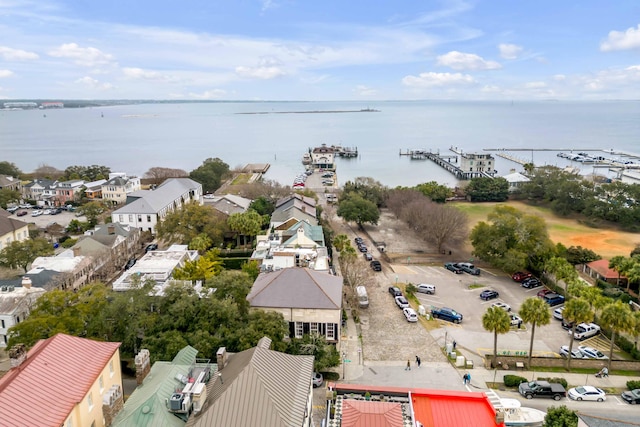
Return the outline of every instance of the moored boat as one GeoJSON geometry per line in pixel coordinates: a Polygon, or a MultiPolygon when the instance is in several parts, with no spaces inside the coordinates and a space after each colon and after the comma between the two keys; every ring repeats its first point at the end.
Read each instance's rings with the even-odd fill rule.
{"type": "Polygon", "coordinates": [[[500,399],[500,404],[498,410],[504,414],[504,422],[506,427],[538,427],[543,425],[546,413],[540,410],[534,408],[522,407],[520,402],[516,399],[502,398],[504,399],[500,399]]]}

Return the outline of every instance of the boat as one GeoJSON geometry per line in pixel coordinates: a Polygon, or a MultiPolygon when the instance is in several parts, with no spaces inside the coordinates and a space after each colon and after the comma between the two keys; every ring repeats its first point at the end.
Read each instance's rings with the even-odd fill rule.
{"type": "Polygon", "coordinates": [[[311,164],[312,159],[310,153],[309,154],[308,152],[304,154],[302,158],[302,163],[303,165],[307,165],[311,164]]]}
{"type": "Polygon", "coordinates": [[[500,412],[504,414],[504,422],[506,427],[538,427],[543,425],[546,414],[545,412],[534,408],[522,407],[520,401],[516,399],[505,398],[501,398],[500,403],[496,409],[500,412]]]}

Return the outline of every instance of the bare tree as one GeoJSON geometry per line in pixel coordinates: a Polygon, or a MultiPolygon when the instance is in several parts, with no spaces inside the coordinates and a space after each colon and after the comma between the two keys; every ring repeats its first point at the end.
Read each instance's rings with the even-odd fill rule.
{"type": "Polygon", "coordinates": [[[169,178],[175,178],[188,177],[189,173],[181,169],[168,168],[164,167],[151,167],[143,176],[144,179],[149,179],[151,184],[159,185],[164,181],[169,178]]]}
{"type": "Polygon", "coordinates": [[[32,177],[40,179],[44,178],[51,179],[57,179],[64,176],[64,172],[52,166],[43,163],[38,166],[32,173],[32,177]]]}
{"type": "Polygon", "coordinates": [[[355,249],[349,245],[347,248],[344,248],[339,257],[340,266],[342,275],[345,281],[351,288],[353,291],[358,286],[364,285],[371,280],[371,270],[368,265],[361,260],[356,254],[355,249]]]}

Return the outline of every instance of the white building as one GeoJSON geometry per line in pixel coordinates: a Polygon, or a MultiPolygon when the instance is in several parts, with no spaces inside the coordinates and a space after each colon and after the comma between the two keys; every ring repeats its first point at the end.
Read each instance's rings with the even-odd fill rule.
{"type": "Polygon", "coordinates": [[[530,182],[530,179],[526,176],[518,172],[513,171],[509,174],[502,177],[506,179],[509,185],[509,191],[511,192],[515,191],[521,187],[524,183],[530,182]]]}
{"type": "Polygon", "coordinates": [[[185,203],[196,202],[202,205],[202,185],[188,178],[173,178],[167,180],[154,190],[141,190],[128,194],[126,205],[112,213],[112,221],[139,228],[144,231],[149,231],[154,234],[157,223],[163,220],[166,215],[182,207],[185,203]]]}
{"type": "Polygon", "coordinates": [[[106,182],[102,184],[102,200],[117,204],[121,204],[125,203],[129,194],[141,190],[140,178],[136,177],[128,177],[126,173],[110,173],[109,178],[106,182]]]}
{"type": "Polygon", "coordinates": [[[31,268],[27,273],[28,275],[37,274],[42,271],[54,271],[62,274],[56,279],[52,287],[63,290],[68,289],[76,290],[83,286],[92,280],[94,272],[93,265],[93,261],[91,257],[83,256],[79,255],[79,251],[69,249],[55,256],[47,257],[37,257],[33,262],[31,268]]]}
{"type": "Polygon", "coordinates": [[[0,348],[6,347],[8,340],[8,329],[25,320],[28,316],[37,299],[46,292],[43,288],[32,287],[31,281],[28,277],[24,277],[22,283],[22,287],[6,286],[0,287],[0,348]]]}

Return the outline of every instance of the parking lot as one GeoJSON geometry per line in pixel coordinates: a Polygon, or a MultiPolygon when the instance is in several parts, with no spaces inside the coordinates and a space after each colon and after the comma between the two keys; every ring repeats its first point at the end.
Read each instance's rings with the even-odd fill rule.
{"type": "Polygon", "coordinates": [[[33,209],[21,209],[18,211],[26,211],[28,215],[17,217],[15,213],[10,217],[30,224],[34,224],[38,229],[43,229],[55,222],[65,228],[68,226],[71,220],[76,219],[82,221],[86,221],[85,216],[76,217],[74,212],[62,211],[61,213],[54,215],[42,215],[34,217],[32,215],[33,209]]]}

